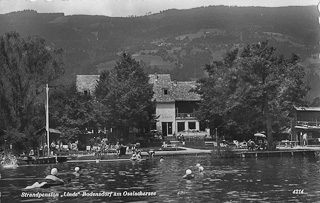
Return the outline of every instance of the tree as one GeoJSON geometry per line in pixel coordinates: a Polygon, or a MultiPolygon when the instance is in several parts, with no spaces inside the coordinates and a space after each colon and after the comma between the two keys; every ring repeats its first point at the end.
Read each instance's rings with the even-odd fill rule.
{"type": "Polygon", "coordinates": [[[289,120],[288,115],[295,105],[300,106],[306,104],[305,97],[309,90],[308,86],[303,80],[305,75],[304,68],[298,64],[298,58],[294,53],[291,58],[286,59],[282,56],[275,56],[276,48],[268,46],[267,40],[266,42],[248,45],[241,52],[237,49],[232,51],[227,54],[223,61],[215,61],[210,65],[206,65],[206,70],[210,77],[199,80],[199,84],[196,90],[202,97],[202,101],[200,109],[202,113],[202,119],[206,119],[213,122],[217,115],[223,118],[224,122],[228,123],[242,133],[248,132],[253,133],[259,131],[266,131],[269,147],[272,147],[274,131],[280,131],[284,126],[289,125],[289,120]]]}
{"type": "Polygon", "coordinates": [[[140,129],[146,129],[150,127],[150,125],[154,118],[155,104],[152,100],[153,96],[153,88],[151,84],[149,84],[149,77],[143,72],[143,68],[141,64],[133,59],[128,53],[123,53],[113,69],[109,72],[102,73],[96,87],[95,94],[97,100],[103,104],[104,126],[112,128],[114,132],[118,134],[120,138],[127,139],[130,132],[133,128],[140,129]]]}
{"type": "Polygon", "coordinates": [[[94,100],[91,95],[88,95],[78,92],[76,88],[76,84],[72,83],[70,86],[57,88],[57,89],[52,91],[52,94],[50,94],[50,126],[59,130],[62,132],[62,139],[68,141],[77,139],[77,136],[87,130],[92,129],[98,129],[98,123],[97,116],[100,112],[96,112],[97,108],[94,106],[98,104],[94,100]]]}
{"type": "Polygon", "coordinates": [[[44,125],[44,99],[45,84],[54,82],[64,72],[62,60],[62,49],[55,49],[46,45],[45,40],[37,36],[30,36],[22,39],[19,34],[15,32],[11,32],[0,36],[0,115],[0,124],[1,122],[0,130],[5,130],[9,136],[10,132],[18,132],[29,136],[35,131],[44,125]],[[43,113],[42,119],[39,119],[39,113],[43,113]],[[40,105],[43,111],[39,110],[40,105]]]}

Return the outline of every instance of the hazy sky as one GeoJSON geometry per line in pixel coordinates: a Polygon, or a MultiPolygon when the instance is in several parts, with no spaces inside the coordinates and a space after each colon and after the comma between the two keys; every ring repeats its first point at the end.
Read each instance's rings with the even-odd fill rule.
{"type": "Polygon", "coordinates": [[[103,15],[115,17],[118,16],[138,15],[143,15],[149,12],[156,13],[165,10],[174,8],[179,9],[186,9],[204,6],[214,5],[241,6],[265,6],[269,7],[292,6],[317,5],[320,0],[0,0],[0,14],[29,9],[35,10],[41,13],[63,12],[66,15],[80,14],[95,15],[103,15]]]}

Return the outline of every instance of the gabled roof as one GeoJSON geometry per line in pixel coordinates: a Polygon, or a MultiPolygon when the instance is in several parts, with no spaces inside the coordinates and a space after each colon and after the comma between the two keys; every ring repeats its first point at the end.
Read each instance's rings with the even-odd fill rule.
{"type": "MultiPolygon", "coordinates": [[[[196,81],[179,81],[179,82],[171,80],[170,74],[150,74],[149,77],[149,83],[153,84],[154,98],[157,102],[163,102],[186,101],[200,101],[200,95],[189,91],[196,87],[196,81]],[[168,94],[166,95],[164,94],[164,90],[167,90],[168,94]]],[[[88,91],[91,93],[93,93],[100,76],[98,75],[77,75],[77,79],[76,83],[77,89],[80,92],[88,91]]]]}
{"type": "Polygon", "coordinates": [[[79,92],[90,91],[88,92],[93,93],[95,89],[97,82],[99,79],[100,75],[77,75],[76,85],[78,93],[79,92]]]}
{"type": "Polygon", "coordinates": [[[187,81],[185,82],[181,82],[173,83],[173,96],[176,101],[200,101],[200,95],[190,91],[191,90],[196,87],[196,81],[187,81]]]}
{"type": "Polygon", "coordinates": [[[164,102],[185,101],[200,101],[200,96],[194,92],[190,92],[190,90],[196,87],[196,82],[194,81],[189,81],[181,82],[171,81],[171,78],[169,74],[152,74],[150,75],[149,76],[149,83],[153,84],[154,98],[157,102],[164,102]],[[164,90],[167,90],[168,94],[166,95],[164,94],[164,90]]]}

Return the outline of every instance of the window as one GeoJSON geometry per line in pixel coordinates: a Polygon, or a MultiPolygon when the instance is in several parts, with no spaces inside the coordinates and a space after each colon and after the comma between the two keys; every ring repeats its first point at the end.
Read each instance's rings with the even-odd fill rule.
{"type": "Polygon", "coordinates": [[[196,129],[196,122],[188,122],[188,125],[189,129],[196,129]]]}
{"type": "Polygon", "coordinates": [[[164,95],[168,95],[169,93],[168,89],[163,89],[163,93],[164,95]]]}
{"type": "Polygon", "coordinates": [[[185,123],[183,122],[178,122],[178,132],[184,131],[185,129],[185,123]]]}

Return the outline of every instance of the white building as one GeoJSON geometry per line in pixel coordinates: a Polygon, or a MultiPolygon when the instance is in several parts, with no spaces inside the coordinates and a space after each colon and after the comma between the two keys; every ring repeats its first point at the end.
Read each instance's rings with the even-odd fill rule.
{"type": "MultiPolygon", "coordinates": [[[[200,126],[199,122],[196,118],[196,114],[200,100],[200,96],[190,90],[196,87],[196,81],[186,81],[182,82],[172,81],[169,74],[151,74],[149,82],[153,84],[154,96],[156,103],[156,115],[158,116],[156,126],[157,130],[162,132],[163,136],[171,136],[180,134],[186,136],[202,135],[209,134],[209,132],[200,132],[200,126]]],[[[77,82],[76,80],[77,90],[80,92],[92,94],[99,78],[99,75],[77,75],[77,82]]]]}
{"type": "Polygon", "coordinates": [[[159,116],[157,124],[157,130],[162,132],[163,136],[171,136],[175,134],[193,134],[200,131],[200,127],[199,122],[196,118],[196,112],[198,108],[198,102],[200,102],[200,96],[193,92],[189,91],[197,86],[195,81],[182,82],[172,81],[169,74],[152,74],[154,75],[149,75],[150,81],[153,85],[154,93],[154,98],[156,102],[156,115],[159,116]]]}

